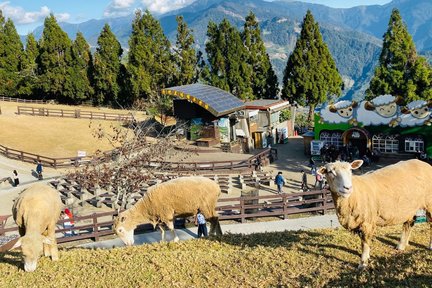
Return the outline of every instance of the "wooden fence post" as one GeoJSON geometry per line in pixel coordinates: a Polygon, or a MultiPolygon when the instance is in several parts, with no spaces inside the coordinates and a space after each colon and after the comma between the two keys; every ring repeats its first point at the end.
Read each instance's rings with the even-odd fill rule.
{"type": "Polygon", "coordinates": [[[288,206],[287,202],[288,202],[286,198],[287,198],[285,193],[282,194],[283,208],[283,218],[284,220],[287,219],[288,213],[287,208],[288,210],[287,206],[288,206]]]}
{"type": "Polygon", "coordinates": [[[245,214],[244,199],[242,196],[240,199],[240,211],[241,223],[244,223],[245,221],[245,214]]]}
{"type": "Polygon", "coordinates": [[[93,227],[94,241],[99,241],[99,234],[97,222],[97,217],[96,213],[93,213],[92,216],[93,223],[93,227]]]}

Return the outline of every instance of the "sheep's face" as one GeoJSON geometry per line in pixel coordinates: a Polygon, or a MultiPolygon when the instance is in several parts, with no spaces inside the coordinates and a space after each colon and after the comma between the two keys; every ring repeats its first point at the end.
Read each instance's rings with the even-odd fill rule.
{"type": "Polygon", "coordinates": [[[380,116],[388,118],[393,116],[395,115],[397,111],[397,106],[395,102],[385,105],[376,106],[376,111],[380,116]]]}
{"type": "Polygon", "coordinates": [[[422,119],[428,117],[430,113],[429,110],[430,109],[426,106],[424,106],[420,108],[413,109],[410,111],[412,116],[415,118],[422,119]]]}
{"type": "Polygon", "coordinates": [[[43,254],[43,245],[46,244],[51,245],[52,241],[48,238],[44,236],[40,235],[33,235],[31,236],[24,236],[19,239],[12,249],[16,248],[21,247],[23,257],[24,265],[24,270],[27,272],[32,272],[36,270],[39,257],[43,254]]]}
{"type": "Polygon", "coordinates": [[[352,170],[358,169],[363,163],[363,160],[356,160],[351,163],[345,162],[338,162],[330,163],[323,167],[318,170],[318,173],[325,175],[329,185],[330,189],[333,193],[337,193],[340,197],[348,198],[353,191],[352,180],[352,170]]]}
{"type": "Polygon", "coordinates": [[[353,114],[354,111],[352,107],[350,105],[349,107],[340,109],[337,110],[337,114],[342,117],[346,118],[350,118],[353,114]]]}
{"type": "Polygon", "coordinates": [[[128,246],[130,246],[134,244],[134,230],[135,226],[131,227],[127,224],[131,222],[129,221],[128,223],[128,216],[126,216],[121,214],[115,219],[114,223],[113,228],[114,231],[121,240],[128,246]]]}

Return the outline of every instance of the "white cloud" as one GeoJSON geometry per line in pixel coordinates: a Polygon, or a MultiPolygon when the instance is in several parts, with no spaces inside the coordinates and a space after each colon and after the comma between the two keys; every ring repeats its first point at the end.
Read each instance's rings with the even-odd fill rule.
{"type": "Polygon", "coordinates": [[[113,8],[117,9],[128,8],[132,6],[134,4],[135,0],[113,0],[111,4],[113,8]]]}
{"type": "Polygon", "coordinates": [[[0,2],[0,9],[3,13],[6,18],[12,19],[15,23],[20,24],[28,24],[37,22],[46,17],[51,13],[50,9],[46,6],[41,7],[39,11],[35,11],[29,12],[25,11],[22,7],[16,6],[11,6],[9,2],[0,2]]]}
{"type": "Polygon", "coordinates": [[[68,21],[71,17],[69,13],[58,13],[54,14],[55,17],[58,22],[63,22],[68,21]]]}
{"type": "Polygon", "coordinates": [[[133,11],[134,3],[135,5],[135,0],[113,0],[104,11],[104,17],[116,17],[125,16],[131,14],[133,11]]]}
{"type": "Polygon", "coordinates": [[[196,1],[197,0],[141,0],[142,3],[150,12],[160,14],[170,11],[182,8],[196,1]]]}

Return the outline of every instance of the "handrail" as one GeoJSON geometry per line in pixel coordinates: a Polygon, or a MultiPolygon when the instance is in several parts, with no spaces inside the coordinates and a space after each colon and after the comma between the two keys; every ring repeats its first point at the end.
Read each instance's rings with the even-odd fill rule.
{"type": "MultiPolygon", "coordinates": [[[[217,210],[221,221],[228,220],[236,220],[242,223],[251,218],[270,217],[281,217],[285,219],[290,215],[308,213],[312,212],[325,214],[329,209],[335,209],[328,190],[318,190],[309,192],[288,194],[256,196],[246,196],[226,198],[222,198],[218,200],[217,210]]],[[[57,242],[61,243],[87,239],[98,241],[100,237],[115,234],[112,230],[113,220],[118,211],[109,211],[111,212],[94,213],[83,216],[76,216],[68,220],[59,220],[57,224],[61,225],[66,221],[75,221],[75,227],[71,228],[58,228],[55,233],[63,233],[67,231],[74,231],[77,235],[68,237],[63,236],[57,238],[57,242]]],[[[0,236],[4,236],[11,233],[17,233],[19,228],[15,225],[6,228],[0,225],[0,236]]],[[[154,228],[149,224],[140,225],[140,230],[151,230],[154,228]]]]}

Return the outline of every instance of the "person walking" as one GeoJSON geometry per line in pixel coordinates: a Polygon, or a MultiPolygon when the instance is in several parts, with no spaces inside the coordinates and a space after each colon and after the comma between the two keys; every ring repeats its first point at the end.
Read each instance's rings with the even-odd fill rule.
{"type": "Polygon", "coordinates": [[[13,170],[13,179],[14,187],[17,187],[19,184],[19,179],[18,174],[16,170],[13,170]]]}
{"type": "Polygon", "coordinates": [[[307,175],[305,171],[303,170],[301,170],[302,175],[302,179],[301,190],[304,191],[309,191],[308,185],[307,182],[307,175]]]}
{"type": "Polygon", "coordinates": [[[37,163],[36,170],[37,175],[39,180],[42,180],[43,178],[42,174],[43,168],[42,164],[39,160],[37,163]]]}
{"type": "Polygon", "coordinates": [[[195,225],[199,226],[198,227],[198,238],[201,238],[201,236],[207,237],[208,235],[207,231],[206,220],[200,209],[198,207],[197,212],[197,213],[195,217],[195,225]]]}
{"type": "Polygon", "coordinates": [[[278,192],[278,194],[281,194],[282,192],[282,188],[284,184],[285,186],[285,181],[282,175],[282,172],[278,172],[277,176],[275,178],[274,182],[277,186],[278,192]]]}
{"type": "Polygon", "coordinates": [[[64,233],[65,237],[67,237],[74,236],[75,234],[72,228],[74,228],[73,214],[71,212],[67,207],[65,210],[61,212],[61,218],[66,221],[63,222],[63,228],[66,229],[70,229],[66,231],[64,233]]]}

